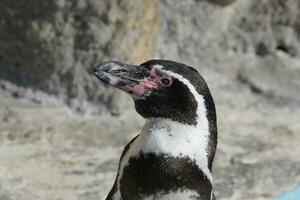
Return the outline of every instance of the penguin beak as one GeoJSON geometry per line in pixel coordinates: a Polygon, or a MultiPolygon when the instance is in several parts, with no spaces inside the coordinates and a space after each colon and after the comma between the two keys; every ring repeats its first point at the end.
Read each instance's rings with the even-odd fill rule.
{"type": "Polygon", "coordinates": [[[93,71],[95,76],[101,81],[107,84],[111,85],[128,93],[139,97],[143,96],[151,89],[156,87],[156,83],[147,80],[146,78],[149,74],[149,70],[146,69],[140,66],[131,65],[127,64],[117,61],[111,61],[100,64],[95,67],[93,71]]]}

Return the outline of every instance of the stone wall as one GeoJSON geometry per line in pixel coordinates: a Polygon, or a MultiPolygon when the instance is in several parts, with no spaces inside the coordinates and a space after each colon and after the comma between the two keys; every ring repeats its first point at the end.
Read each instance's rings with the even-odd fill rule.
{"type": "Polygon", "coordinates": [[[300,0],[289,0],[285,1],[275,0],[266,0],[262,1],[258,0],[218,1],[213,0],[183,1],[176,2],[169,0],[164,0],[162,4],[162,22],[160,35],[159,50],[169,52],[171,46],[171,56],[178,59],[186,57],[190,59],[199,61],[204,60],[217,60],[225,56],[232,55],[248,54],[260,57],[275,54],[278,50],[292,57],[300,57],[300,51],[300,16],[300,0]],[[224,4],[219,3],[224,2],[224,4]]]}
{"type": "Polygon", "coordinates": [[[106,107],[110,109],[118,108],[118,105],[127,105],[127,99],[110,88],[106,88],[87,73],[92,66],[109,59],[115,59],[138,63],[152,57],[153,47],[159,24],[158,11],[158,1],[120,0],[105,1],[91,0],[74,1],[68,0],[40,1],[39,0],[17,1],[3,0],[0,6],[0,66],[1,70],[0,79],[8,80],[18,85],[44,91],[59,97],[78,111],[84,110],[85,102],[98,104],[99,109],[106,107]],[[118,102],[113,101],[118,98],[118,102]]]}

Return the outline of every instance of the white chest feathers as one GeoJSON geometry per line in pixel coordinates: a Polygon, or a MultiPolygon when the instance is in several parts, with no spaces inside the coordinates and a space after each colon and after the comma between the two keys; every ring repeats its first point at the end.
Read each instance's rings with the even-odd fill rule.
{"type": "MultiPolygon", "coordinates": [[[[212,175],[208,167],[208,156],[207,152],[209,131],[208,128],[186,125],[166,119],[152,119],[147,121],[140,134],[131,144],[128,150],[120,161],[120,165],[119,174],[117,180],[117,186],[118,190],[115,194],[113,199],[120,200],[121,195],[119,190],[120,186],[120,180],[123,175],[123,170],[129,163],[130,158],[138,157],[141,152],[145,154],[150,153],[158,155],[165,154],[175,157],[187,157],[195,162],[196,164],[202,171],[210,181],[212,184],[212,175]]],[[[175,193],[168,196],[155,199],[185,199],[190,196],[183,193],[175,193]]],[[[146,199],[151,199],[151,197],[147,197],[146,199]]]]}
{"type": "Polygon", "coordinates": [[[206,172],[208,161],[207,155],[208,137],[208,133],[203,133],[202,130],[195,126],[186,125],[176,122],[168,120],[156,120],[147,121],[143,129],[141,135],[137,139],[135,143],[132,147],[135,148],[136,153],[143,152],[143,153],[166,154],[176,157],[187,157],[195,161],[199,168],[206,172]]]}
{"type": "Polygon", "coordinates": [[[163,200],[189,200],[198,199],[199,197],[199,195],[195,192],[187,190],[183,191],[172,192],[167,194],[160,193],[148,196],[148,197],[143,198],[143,200],[158,200],[156,199],[163,200]]]}

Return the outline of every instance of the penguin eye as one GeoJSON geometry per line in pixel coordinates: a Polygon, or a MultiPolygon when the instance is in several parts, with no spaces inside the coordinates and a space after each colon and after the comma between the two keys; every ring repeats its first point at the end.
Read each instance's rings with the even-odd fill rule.
{"type": "Polygon", "coordinates": [[[160,81],[163,85],[168,86],[171,84],[171,80],[168,78],[162,78],[160,81]]]}

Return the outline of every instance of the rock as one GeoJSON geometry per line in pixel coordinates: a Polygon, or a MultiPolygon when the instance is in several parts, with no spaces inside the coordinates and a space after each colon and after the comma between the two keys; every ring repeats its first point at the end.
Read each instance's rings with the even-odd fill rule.
{"type": "Polygon", "coordinates": [[[195,0],[198,1],[206,1],[210,3],[222,6],[227,6],[231,4],[237,0],[195,0]]]}
{"type": "Polygon", "coordinates": [[[281,51],[291,57],[300,57],[300,28],[299,15],[300,4],[300,0],[292,1],[268,0],[264,1],[256,0],[218,1],[183,1],[174,3],[172,0],[164,0],[162,4],[161,14],[162,18],[161,23],[162,23],[157,44],[158,51],[157,56],[178,60],[198,66],[202,64],[207,65],[217,65],[222,58],[228,56],[236,56],[246,54],[261,57],[268,55],[274,55],[277,51],[281,51]],[[219,6],[218,2],[231,2],[225,6],[219,6]]]}
{"type": "Polygon", "coordinates": [[[3,200],[11,200],[10,195],[11,197],[11,195],[5,192],[1,191],[1,187],[0,189],[0,199],[3,200]]]}
{"type": "Polygon", "coordinates": [[[262,95],[271,100],[275,99],[278,103],[286,105],[291,103],[299,105],[300,103],[300,95],[299,97],[300,85],[299,79],[300,75],[300,60],[293,65],[289,65],[290,62],[275,57],[270,57],[266,58],[258,58],[254,61],[249,63],[248,65],[242,66],[240,71],[238,73],[238,79],[243,83],[249,86],[254,93],[262,95]]]}
{"type": "Polygon", "coordinates": [[[32,0],[20,2],[12,2],[8,0],[3,0],[0,7],[0,66],[1,70],[0,79],[5,79],[22,86],[40,90],[60,97],[76,110],[85,111],[85,101],[98,105],[98,109],[105,108],[118,112],[118,107],[128,105],[128,99],[116,91],[101,84],[87,72],[92,66],[109,59],[118,59],[138,64],[151,57],[153,45],[158,28],[159,22],[157,13],[158,9],[158,0],[142,2],[135,0],[129,2],[124,0],[100,1],[92,0],[74,1],[68,0],[42,1],[32,0]]]}

